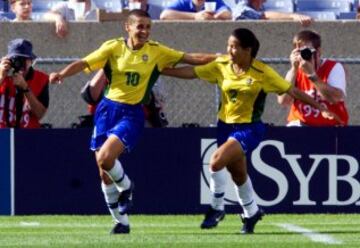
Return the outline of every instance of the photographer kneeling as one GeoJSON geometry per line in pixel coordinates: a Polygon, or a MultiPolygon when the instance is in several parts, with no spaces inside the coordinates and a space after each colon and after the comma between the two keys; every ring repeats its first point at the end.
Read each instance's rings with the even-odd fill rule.
{"type": "Polygon", "coordinates": [[[49,104],[49,100],[48,75],[40,71],[36,70],[32,67],[33,61],[36,57],[32,51],[32,44],[28,40],[20,39],[16,39],[9,42],[8,47],[8,54],[0,60],[0,128],[14,127],[19,128],[40,128],[40,120],[45,114],[49,104]]]}

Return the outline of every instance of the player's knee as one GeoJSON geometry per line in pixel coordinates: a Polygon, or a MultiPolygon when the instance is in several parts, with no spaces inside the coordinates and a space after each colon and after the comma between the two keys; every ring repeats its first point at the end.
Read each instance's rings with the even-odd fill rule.
{"type": "Polygon", "coordinates": [[[109,152],[105,151],[101,151],[97,154],[96,159],[97,163],[100,169],[106,170],[110,170],[112,167],[115,161],[114,160],[110,154],[109,152]]]}
{"type": "Polygon", "coordinates": [[[224,168],[225,167],[224,163],[221,158],[221,156],[217,153],[215,152],[211,157],[209,167],[210,170],[214,172],[218,171],[224,168]]]}

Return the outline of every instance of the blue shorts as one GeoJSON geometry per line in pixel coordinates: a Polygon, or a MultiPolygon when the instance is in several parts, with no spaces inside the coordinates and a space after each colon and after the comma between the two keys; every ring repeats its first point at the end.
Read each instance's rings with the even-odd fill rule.
{"type": "Polygon", "coordinates": [[[236,124],[228,124],[223,122],[219,120],[217,127],[217,142],[219,147],[224,143],[230,138],[236,139],[241,145],[245,153],[250,152],[257,147],[259,143],[263,140],[266,130],[266,125],[261,122],[250,123],[236,124]]]}
{"type": "Polygon", "coordinates": [[[113,134],[117,136],[121,140],[124,145],[127,152],[131,151],[137,143],[144,128],[144,114],[141,105],[131,105],[115,102],[104,97],[97,107],[94,121],[95,123],[90,146],[91,150],[98,150],[104,143],[109,136],[113,134]]]}

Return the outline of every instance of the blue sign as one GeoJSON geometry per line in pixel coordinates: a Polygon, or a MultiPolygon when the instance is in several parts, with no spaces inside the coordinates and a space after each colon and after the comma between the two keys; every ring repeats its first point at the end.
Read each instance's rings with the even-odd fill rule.
{"type": "MultiPolygon", "coordinates": [[[[248,157],[249,166],[248,170],[256,192],[256,200],[268,213],[351,212],[358,212],[360,203],[360,172],[359,163],[360,127],[332,128],[300,128],[270,127],[266,138],[248,157]]],[[[100,186],[98,171],[93,153],[88,149],[91,132],[89,129],[62,129],[58,130],[41,129],[37,130],[16,130],[15,209],[16,214],[103,214],[107,212],[100,186]]],[[[133,152],[124,155],[121,159],[126,172],[135,183],[134,206],[133,213],[150,214],[188,214],[203,213],[209,202],[209,195],[207,171],[211,154],[216,148],[216,128],[171,128],[157,129],[145,129],[143,137],[133,152]]],[[[240,212],[241,209],[237,202],[232,183],[229,178],[226,196],[227,212],[240,212]]]]}

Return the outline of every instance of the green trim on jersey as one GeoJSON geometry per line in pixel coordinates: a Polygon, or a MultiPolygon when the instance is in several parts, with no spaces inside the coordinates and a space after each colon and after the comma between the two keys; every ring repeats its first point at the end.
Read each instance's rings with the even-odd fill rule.
{"type": "Polygon", "coordinates": [[[262,90],[258,93],[258,95],[254,103],[253,107],[252,120],[250,121],[254,122],[257,122],[261,120],[261,117],[264,111],[266,99],[267,94],[262,90]]]}
{"type": "Polygon", "coordinates": [[[108,83],[105,88],[104,92],[104,96],[108,96],[107,95],[109,91],[110,85],[112,81],[112,73],[111,66],[109,62],[109,60],[105,65],[103,69],[104,71],[104,73],[108,81],[108,83]]]}
{"type": "Polygon", "coordinates": [[[151,90],[154,85],[159,77],[160,73],[157,66],[156,66],[151,74],[148,84],[148,85],[143,98],[140,103],[145,104],[149,103],[150,99],[151,90]]]}

